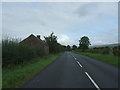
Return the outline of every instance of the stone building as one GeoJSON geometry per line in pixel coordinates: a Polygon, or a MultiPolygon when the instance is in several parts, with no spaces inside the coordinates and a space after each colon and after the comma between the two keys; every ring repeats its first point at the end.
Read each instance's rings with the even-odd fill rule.
{"type": "Polygon", "coordinates": [[[43,48],[44,48],[45,53],[48,54],[49,54],[49,45],[44,41],[40,39],[40,35],[35,36],[32,34],[26,38],[22,41],[19,43],[31,46],[39,46],[43,48]]]}

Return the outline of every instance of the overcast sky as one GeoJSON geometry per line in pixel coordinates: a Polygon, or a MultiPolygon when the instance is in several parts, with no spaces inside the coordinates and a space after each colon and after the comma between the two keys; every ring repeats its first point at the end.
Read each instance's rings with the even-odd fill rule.
{"type": "Polygon", "coordinates": [[[56,2],[47,3],[49,2],[42,3],[44,2],[25,2],[20,2],[16,3],[8,2],[4,3],[2,3],[2,33],[3,37],[8,36],[12,38],[19,38],[23,39],[27,37],[31,34],[37,35],[41,35],[41,39],[44,39],[43,36],[49,36],[51,32],[55,32],[53,33],[58,36],[58,42],[64,45],[78,45],[79,43],[79,39],[84,36],[88,36],[90,40],[92,45],[99,45],[117,43],[118,41],[118,3],[116,2],[100,2],[102,3],[96,2],[84,2],[86,3],[81,2],[77,3],[62,2],[54,3],[56,2]]]}

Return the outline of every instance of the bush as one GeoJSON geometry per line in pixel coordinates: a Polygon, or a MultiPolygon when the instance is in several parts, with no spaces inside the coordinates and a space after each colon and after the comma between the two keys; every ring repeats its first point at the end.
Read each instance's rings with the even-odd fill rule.
{"type": "Polygon", "coordinates": [[[32,46],[31,48],[31,46],[23,45],[18,43],[18,40],[15,40],[11,39],[13,40],[6,39],[4,40],[2,40],[2,66],[5,67],[12,66],[23,63],[24,62],[26,62],[35,57],[42,56],[46,55],[45,54],[44,49],[41,47],[32,46]]]}
{"type": "Polygon", "coordinates": [[[115,46],[112,50],[113,55],[116,56],[120,56],[120,46],[116,47],[115,46]]]}
{"type": "Polygon", "coordinates": [[[41,57],[45,55],[45,52],[43,48],[41,47],[32,47],[35,48],[35,53],[37,56],[41,56],[41,57]]]}
{"type": "Polygon", "coordinates": [[[102,54],[109,54],[110,53],[110,49],[106,48],[102,50],[102,54]]]}

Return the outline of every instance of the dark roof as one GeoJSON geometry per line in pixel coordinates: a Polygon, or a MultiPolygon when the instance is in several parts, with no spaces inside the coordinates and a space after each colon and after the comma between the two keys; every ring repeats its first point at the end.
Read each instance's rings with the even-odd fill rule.
{"type": "Polygon", "coordinates": [[[32,34],[26,38],[22,41],[19,43],[22,43],[32,45],[36,45],[39,46],[37,45],[44,46],[48,46],[48,44],[35,36],[32,34]]]}

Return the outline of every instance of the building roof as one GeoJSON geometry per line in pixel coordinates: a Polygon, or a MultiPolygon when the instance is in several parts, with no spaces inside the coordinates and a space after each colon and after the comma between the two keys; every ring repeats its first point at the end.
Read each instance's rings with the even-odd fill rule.
{"type": "Polygon", "coordinates": [[[40,46],[38,45],[43,46],[48,46],[48,44],[37,37],[32,34],[26,38],[22,41],[19,43],[25,43],[23,44],[32,45],[30,46],[35,45],[40,46]]]}

